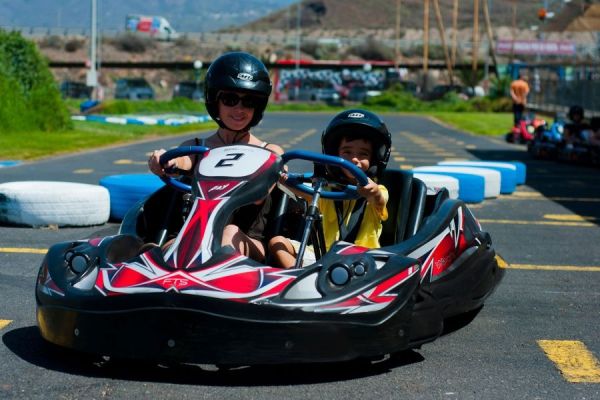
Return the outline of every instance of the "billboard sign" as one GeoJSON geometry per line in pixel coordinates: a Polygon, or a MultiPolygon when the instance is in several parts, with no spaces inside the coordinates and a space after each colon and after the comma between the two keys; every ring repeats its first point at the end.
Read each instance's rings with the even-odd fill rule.
{"type": "Polygon", "coordinates": [[[511,40],[501,39],[497,41],[496,50],[497,54],[506,54],[537,55],[550,55],[571,56],[576,54],[576,47],[574,43],[569,41],[552,41],[530,40],[511,40]]]}

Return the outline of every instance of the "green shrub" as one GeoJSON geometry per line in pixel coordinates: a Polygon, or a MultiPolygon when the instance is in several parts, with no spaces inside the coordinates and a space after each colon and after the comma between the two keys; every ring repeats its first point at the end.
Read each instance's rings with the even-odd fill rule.
{"type": "Polygon", "coordinates": [[[37,48],[32,42],[25,39],[17,32],[8,33],[0,29],[0,131],[4,132],[23,131],[34,129],[49,131],[71,128],[71,121],[66,106],[62,101],[57,87],[48,67],[47,62],[40,54],[37,48]]]}
{"type": "Polygon", "coordinates": [[[84,47],[85,44],[83,40],[77,39],[71,39],[66,42],[64,47],[66,52],[75,52],[84,47]]]}
{"type": "Polygon", "coordinates": [[[126,52],[135,53],[143,53],[154,46],[153,42],[151,38],[143,37],[134,33],[129,32],[118,36],[112,41],[113,46],[118,49],[126,52]]]}

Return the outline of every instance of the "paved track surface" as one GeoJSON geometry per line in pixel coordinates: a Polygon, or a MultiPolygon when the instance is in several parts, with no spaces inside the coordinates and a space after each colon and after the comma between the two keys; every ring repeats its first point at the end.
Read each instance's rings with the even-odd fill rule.
{"type": "MultiPolygon", "coordinates": [[[[83,357],[45,344],[39,335],[35,320],[34,286],[36,274],[45,249],[55,242],[80,238],[115,225],[88,228],[42,229],[0,227],[0,398],[31,399],[145,399],[149,398],[206,399],[318,399],[376,398],[381,399],[600,399],[600,341],[599,337],[600,303],[600,170],[530,159],[522,146],[503,143],[500,139],[467,135],[418,117],[386,115],[385,119],[393,134],[394,151],[389,166],[408,168],[454,158],[524,161],[528,167],[527,183],[511,196],[502,196],[471,207],[491,235],[498,253],[506,260],[507,273],[502,284],[471,322],[459,321],[452,332],[417,350],[401,353],[376,363],[353,362],[327,365],[255,367],[221,371],[210,365],[152,365],[83,357]]],[[[152,149],[175,146],[186,138],[176,137],[56,158],[0,169],[0,183],[21,180],[57,180],[97,184],[105,175],[145,172],[147,155],[152,149]]],[[[329,114],[270,114],[255,131],[262,139],[285,146],[320,151],[320,131],[331,118],[329,114]]]]}

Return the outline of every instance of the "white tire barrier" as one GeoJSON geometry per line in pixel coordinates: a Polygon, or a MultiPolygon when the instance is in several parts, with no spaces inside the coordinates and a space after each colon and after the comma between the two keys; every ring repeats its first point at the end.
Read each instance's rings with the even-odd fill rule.
{"type": "Polygon", "coordinates": [[[110,208],[109,193],[107,189],[101,186],[78,183],[51,181],[17,181],[0,184],[0,223],[13,225],[40,226],[56,225],[61,226],[87,226],[104,224],[108,221],[110,208]]]}
{"type": "Polygon", "coordinates": [[[460,173],[480,176],[484,178],[484,198],[492,198],[497,197],[500,193],[500,172],[493,170],[484,168],[466,167],[438,166],[427,166],[423,167],[418,167],[412,170],[427,173],[437,172],[436,173],[453,176],[454,173],[460,173]]]}
{"type": "Polygon", "coordinates": [[[417,173],[422,174],[429,174],[453,177],[459,181],[458,198],[469,203],[478,203],[484,201],[485,184],[485,180],[483,176],[475,175],[469,173],[449,172],[444,173],[440,171],[423,169],[428,167],[418,167],[413,169],[413,174],[417,173]]]}
{"type": "Polygon", "coordinates": [[[116,220],[122,220],[128,210],[140,200],[153,193],[164,185],[164,182],[157,176],[153,174],[125,174],[121,175],[113,175],[102,178],[99,183],[107,189],[110,194],[110,218],[116,220]]]}
{"type": "Polygon", "coordinates": [[[424,182],[428,190],[428,194],[433,194],[437,192],[440,188],[445,188],[448,190],[450,198],[455,199],[459,198],[459,180],[456,178],[448,175],[444,175],[421,173],[414,173],[413,177],[418,179],[424,182]]]}
{"type": "Polygon", "coordinates": [[[500,190],[500,194],[512,194],[516,189],[516,182],[517,168],[514,164],[510,163],[483,161],[448,161],[438,162],[438,165],[447,166],[472,167],[478,167],[491,169],[499,171],[501,175],[500,190]]]}

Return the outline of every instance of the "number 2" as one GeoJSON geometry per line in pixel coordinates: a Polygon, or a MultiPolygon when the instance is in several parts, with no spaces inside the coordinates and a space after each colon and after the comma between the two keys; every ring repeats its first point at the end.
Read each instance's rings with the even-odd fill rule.
{"type": "Polygon", "coordinates": [[[215,168],[220,167],[227,167],[235,165],[232,163],[227,163],[227,161],[235,161],[240,159],[244,154],[242,153],[230,153],[225,155],[228,157],[223,158],[220,160],[215,164],[215,168]]]}

